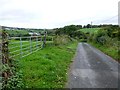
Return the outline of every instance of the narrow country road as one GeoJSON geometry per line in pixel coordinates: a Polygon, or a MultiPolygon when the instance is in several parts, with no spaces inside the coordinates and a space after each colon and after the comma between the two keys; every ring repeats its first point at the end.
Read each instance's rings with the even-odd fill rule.
{"type": "Polygon", "coordinates": [[[106,55],[100,51],[90,45],[86,43],[79,43],[77,51],[77,54],[74,61],[73,62],[70,68],[69,76],[68,81],[66,87],[69,88],[118,88],[118,86],[120,83],[120,81],[118,84],[118,82],[120,79],[118,81],[118,78],[120,74],[118,72],[118,66],[119,64],[114,60],[110,57],[106,55]]]}

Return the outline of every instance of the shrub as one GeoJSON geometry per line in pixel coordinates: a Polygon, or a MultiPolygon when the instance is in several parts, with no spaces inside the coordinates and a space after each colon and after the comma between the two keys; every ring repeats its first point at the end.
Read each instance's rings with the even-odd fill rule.
{"type": "Polygon", "coordinates": [[[58,35],[54,37],[53,42],[55,45],[59,45],[66,44],[71,41],[70,37],[69,37],[66,35],[62,35],[58,36],[58,35]]]}
{"type": "Polygon", "coordinates": [[[95,43],[98,43],[104,45],[105,44],[107,40],[106,39],[107,36],[106,31],[100,31],[102,30],[98,31],[98,33],[94,34],[93,39],[95,43]]]}

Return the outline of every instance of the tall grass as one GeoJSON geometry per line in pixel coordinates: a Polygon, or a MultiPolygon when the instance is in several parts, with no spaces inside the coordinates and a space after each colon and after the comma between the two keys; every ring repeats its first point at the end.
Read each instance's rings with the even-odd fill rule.
{"type": "Polygon", "coordinates": [[[20,62],[21,66],[21,70],[22,70],[24,76],[23,77],[24,82],[26,86],[26,88],[64,88],[65,84],[67,80],[67,71],[69,68],[69,66],[74,55],[76,50],[77,44],[77,42],[72,42],[66,45],[53,46],[55,45],[53,44],[47,45],[44,49],[37,51],[39,52],[33,53],[33,54],[26,57],[22,60],[20,62]]]}
{"type": "Polygon", "coordinates": [[[71,40],[69,39],[71,38],[66,35],[61,35],[59,36],[60,35],[56,36],[55,35],[53,43],[56,45],[61,45],[69,43],[71,40]]]}
{"type": "Polygon", "coordinates": [[[89,42],[90,43],[94,46],[101,50],[102,51],[106,54],[114,58],[115,60],[120,61],[120,55],[119,57],[120,47],[119,49],[120,41],[119,41],[117,36],[118,34],[119,33],[115,33],[113,32],[119,30],[117,29],[108,27],[110,28],[106,29],[102,29],[98,31],[96,32],[98,33],[94,33],[87,36],[89,36],[88,40],[89,42]]]}

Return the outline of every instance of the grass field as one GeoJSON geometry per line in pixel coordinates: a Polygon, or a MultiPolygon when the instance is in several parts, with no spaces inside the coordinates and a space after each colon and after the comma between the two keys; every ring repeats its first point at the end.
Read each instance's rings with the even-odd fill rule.
{"type": "Polygon", "coordinates": [[[30,55],[26,57],[22,60],[20,61],[21,69],[23,73],[23,79],[26,87],[29,88],[62,88],[64,87],[67,80],[67,72],[69,68],[69,66],[74,55],[76,50],[77,44],[77,42],[73,42],[66,45],[55,46],[49,43],[50,44],[45,47],[47,48],[43,48],[43,49],[36,52],[31,55],[30,55]]]}
{"type": "Polygon", "coordinates": [[[78,30],[81,31],[85,33],[89,33],[88,32],[92,34],[92,33],[96,33],[97,31],[101,29],[102,28],[86,28],[78,30]]]}
{"type": "Polygon", "coordinates": [[[44,30],[40,29],[42,30],[6,30],[7,33],[11,36],[29,36],[29,32],[41,33],[44,34],[44,30]]]}
{"type": "Polygon", "coordinates": [[[6,32],[11,36],[13,36],[24,35],[22,36],[27,35],[30,33],[28,31],[24,30],[6,30],[6,32]]]}

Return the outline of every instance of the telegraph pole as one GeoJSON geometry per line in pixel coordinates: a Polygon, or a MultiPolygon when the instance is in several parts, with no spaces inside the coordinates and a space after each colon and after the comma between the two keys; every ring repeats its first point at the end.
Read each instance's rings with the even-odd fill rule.
{"type": "Polygon", "coordinates": [[[91,27],[92,29],[92,24],[93,22],[91,20],[91,27]]]}
{"type": "Polygon", "coordinates": [[[118,24],[120,28],[120,0],[118,3],[118,24]]]}
{"type": "Polygon", "coordinates": [[[43,42],[43,46],[44,48],[46,44],[46,40],[47,32],[44,28],[44,38],[43,42]]]}

